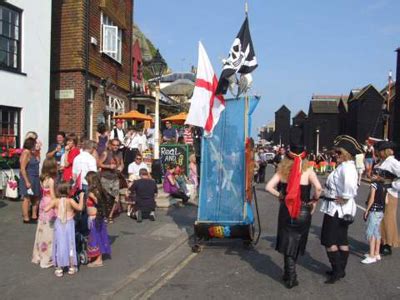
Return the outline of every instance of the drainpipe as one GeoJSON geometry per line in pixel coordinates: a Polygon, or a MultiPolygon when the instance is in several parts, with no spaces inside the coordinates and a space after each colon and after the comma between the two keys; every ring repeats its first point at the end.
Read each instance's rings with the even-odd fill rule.
{"type": "Polygon", "coordinates": [[[85,118],[84,125],[84,136],[88,138],[89,138],[90,134],[89,132],[90,128],[90,118],[89,89],[89,45],[89,41],[90,19],[90,0],[86,0],[85,3],[85,35],[84,39],[85,51],[85,73],[84,78],[85,76],[84,83],[85,92],[84,94],[85,98],[84,109],[85,118]]]}
{"type": "Polygon", "coordinates": [[[394,119],[392,125],[393,123],[392,133],[393,137],[393,141],[398,145],[400,145],[400,48],[399,48],[395,51],[397,51],[397,68],[396,73],[395,94],[394,105],[393,109],[394,111],[392,115],[394,119]]]}
{"type": "MultiPolygon", "coordinates": [[[[132,0],[132,5],[130,23],[130,30],[129,28],[130,34],[130,48],[129,46],[130,52],[130,56],[129,54],[130,60],[130,68],[129,87],[129,95],[133,94],[132,93],[132,86],[133,72],[132,55],[132,51],[133,45],[132,47],[133,37],[133,26],[134,8],[134,0],[132,0]]],[[[129,110],[130,110],[134,109],[131,107],[131,100],[130,96],[128,96],[129,106],[129,110]]]]}

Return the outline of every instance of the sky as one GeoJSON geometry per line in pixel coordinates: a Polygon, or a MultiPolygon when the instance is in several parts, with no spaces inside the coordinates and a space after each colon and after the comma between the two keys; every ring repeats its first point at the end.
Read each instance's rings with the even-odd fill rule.
{"type": "MultiPolygon", "coordinates": [[[[274,112],[284,104],[291,110],[291,118],[301,109],[307,113],[310,100],[313,94],[348,95],[351,89],[373,84],[379,91],[387,84],[389,70],[393,71],[394,79],[396,72],[396,54],[394,50],[400,47],[400,0],[300,0],[248,0],[250,29],[259,66],[253,73],[254,82],[251,94],[261,95],[261,101],[254,114],[253,121],[254,134],[256,129],[274,120],[274,112]]],[[[219,77],[222,65],[221,60],[228,55],[230,47],[244,20],[244,0],[134,0],[134,21],[161,52],[171,69],[176,72],[189,71],[191,66],[197,66],[198,41],[201,40],[219,77]]]]}

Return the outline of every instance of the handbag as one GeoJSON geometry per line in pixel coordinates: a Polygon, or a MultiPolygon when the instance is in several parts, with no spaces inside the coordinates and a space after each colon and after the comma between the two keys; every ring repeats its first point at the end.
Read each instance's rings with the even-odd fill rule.
{"type": "Polygon", "coordinates": [[[351,214],[344,214],[342,204],[340,206],[343,214],[342,223],[346,224],[344,225],[349,225],[353,223],[355,219],[355,217],[351,214]]]}
{"type": "Polygon", "coordinates": [[[11,168],[10,171],[11,174],[9,175],[6,174],[7,179],[6,184],[5,197],[9,198],[10,199],[17,199],[18,197],[18,183],[15,176],[14,172],[11,168]]]}

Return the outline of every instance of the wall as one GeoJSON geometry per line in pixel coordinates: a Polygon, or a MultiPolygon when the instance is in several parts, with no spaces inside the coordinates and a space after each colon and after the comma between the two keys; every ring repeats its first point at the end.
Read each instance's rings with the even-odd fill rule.
{"type": "Polygon", "coordinates": [[[10,0],[6,2],[23,9],[22,18],[22,72],[27,74],[25,75],[16,74],[0,70],[0,89],[2,92],[0,98],[0,104],[10,106],[22,108],[21,115],[21,145],[24,134],[28,131],[37,131],[39,138],[43,143],[43,148],[42,155],[47,152],[49,128],[49,101],[50,79],[50,49],[51,27],[51,1],[41,1],[40,6],[36,1],[26,0],[10,0]]]}

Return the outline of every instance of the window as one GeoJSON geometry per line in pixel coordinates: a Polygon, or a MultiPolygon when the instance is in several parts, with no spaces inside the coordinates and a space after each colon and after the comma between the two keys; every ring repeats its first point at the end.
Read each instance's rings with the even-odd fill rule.
{"type": "Polygon", "coordinates": [[[20,123],[20,109],[11,107],[4,106],[0,106],[0,122],[1,126],[0,139],[0,147],[13,148],[18,148],[20,139],[19,127],[20,123]]]}
{"type": "Polygon", "coordinates": [[[20,71],[21,67],[21,10],[13,6],[4,3],[0,3],[0,69],[3,69],[15,71],[20,71]]]}
{"type": "Polygon", "coordinates": [[[108,96],[107,103],[107,110],[109,111],[108,118],[108,124],[109,128],[113,128],[111,126],[111,121],[114,116],[122,114],[125,112],[125,105],[124,100],[117,98],[113,96],[108,96]]]}
{"type": "Polygon", "coordinates": [[[101,16],[101,21],[102,43],[102,52],[115,60],[121,64],[122,58],[122,29],[118,28],[112,21],[109,17],[102,13],[101,16]]]}

